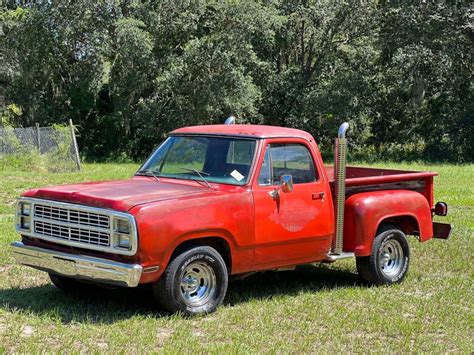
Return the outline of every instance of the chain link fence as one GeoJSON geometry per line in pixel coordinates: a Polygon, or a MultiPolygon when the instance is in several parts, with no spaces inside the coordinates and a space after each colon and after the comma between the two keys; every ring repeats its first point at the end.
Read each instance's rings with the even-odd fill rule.
{"type": "Polygon", "coordinates": [[[75,135],[75,128],[71,122],[69,126],[56,125],[51,127],[30,127],[26,128],[0,127],[0,161],[7,162],[11,165],[15,165],[30,168],[34,171],[71,171],[80,169],[80,163],[78,150],[75,135]]]}

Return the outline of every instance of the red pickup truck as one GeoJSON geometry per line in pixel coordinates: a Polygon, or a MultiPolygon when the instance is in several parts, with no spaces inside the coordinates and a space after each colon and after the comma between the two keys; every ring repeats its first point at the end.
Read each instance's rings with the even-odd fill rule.
{"type": "Polygon", "coordinates": [[[433,201],[433,179],[436,173],[350,167],[345,166],[347,146],[345,134],[349,126],[346,122],[339,130],[335,145],[335,166],[325,166],[314,138],[304,131],[272,126],[229,124],[188,127],[176,130],[155,150],[132,178],[125,180],[75,184],[29,190],[19,197],[16,212],[16,229],[22,240],[11,244],[15,258],[20,263],[48,272],[54,285],[65,291],[77,290],[86,283],[107,284],[132,287],[151,282],[154,297],[160,306],[170,312],[181,312],[189,315],[212,312],[222,303],[226,293],[229,276],[245,275],[256,271],[290,269],[297,265],[318,262],[332,262],[342,258],[355,257],[359,277],[371,284],[386,285],[402,281],[408,270],[410,254],[406,236],[413,235],[421,242],[434,238],[448,239],[451,228],[449,224],[433,223],[433,215],[447,215],[447,204],[433,201]]]}

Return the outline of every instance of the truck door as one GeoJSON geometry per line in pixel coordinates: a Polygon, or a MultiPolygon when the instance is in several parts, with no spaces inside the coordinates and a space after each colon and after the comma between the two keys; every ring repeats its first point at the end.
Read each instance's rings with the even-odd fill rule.
{"type": "Polygon", "coordinates": [[[261,160],[253,186],[255,213],[255,247],[254,266],[269,267],[309,262],[323,259],[329,250],[333,231],[333,214],[331,198],[328,184],[318,170],[313,153],[305,140],[270,140],[266,142],[265,151],[261,160]],[[269,193],[279,188],[281,175],[291,175],[293,179],[293,191],[286,193],[280,190],[275,198],[269,193]]]}

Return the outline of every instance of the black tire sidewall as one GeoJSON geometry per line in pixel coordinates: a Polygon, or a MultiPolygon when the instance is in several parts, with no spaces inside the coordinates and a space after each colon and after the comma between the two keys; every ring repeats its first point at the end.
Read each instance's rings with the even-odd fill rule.
{"type": "Polygon", "coordinates": [[[228,283],[228,279],[227,268],[224,261],[218,252],[214,249],[210,247],[196,247],[178,256],[175,260],[174,266],[170,276],[172,277],[171,298],[177,310],[189,315],[204,314],[213,312],[222,302],[226,294],[228,283]],[[216,280],[216,291],[212,298],[204,305],[197,307],[192,307],[186,304],[182,297],[180,286],[181,282],[180,278],[185,268],[193,262],[204,262],[212,268],[215,274],[216,280]]]}
{"type": "Polygon", "coordinates": [[[371,258],[371,266],[379,284],[386,284],[388,285],[401,282],[405,277],[408,271],[409,267],[410,256],[409,245],[404,233],[398,229],[389,229],[379,234],[376,238],[374,242],[371,258]],[[389,277],[382,272],[379,266],[380,262],[381,253],[386,243],[391,240],[396,240],[400,245],[403,251],[403,264],[402,268],[398,274],[392,277],[389,277]]]}

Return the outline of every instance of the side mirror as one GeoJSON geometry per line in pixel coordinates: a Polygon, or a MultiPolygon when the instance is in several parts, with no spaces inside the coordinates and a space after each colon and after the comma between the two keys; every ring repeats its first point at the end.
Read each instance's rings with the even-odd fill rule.
{"type": "Polygon", "coordinates": [[[280,186],[268,192],[269,196],[270,196],[275,200],[277,200],[279,195],[279,191],[281,191],[285,193],[288,193],[293,191],[293,180],[291,175],[282,175],[280,178],[280,186]]]}
{"type": "Polygon", "coordinates": [[[282,175],[280,178],[281,185],[281,189],[284,193],[288,193],[293,191],[293,182],[292,175],[282,175]]]}

